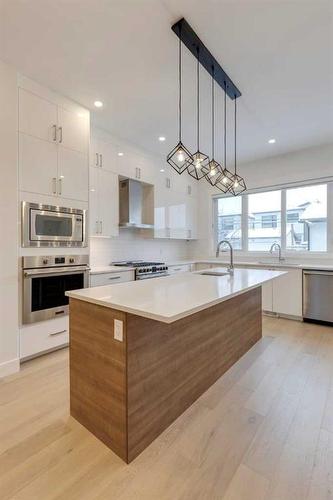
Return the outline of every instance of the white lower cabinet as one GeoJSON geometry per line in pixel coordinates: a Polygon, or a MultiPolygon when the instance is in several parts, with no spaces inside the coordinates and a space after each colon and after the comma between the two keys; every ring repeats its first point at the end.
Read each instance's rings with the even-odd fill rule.
{"type": "Polygon", "coordinates": [[[273,283],[274,282],[270,281],[262,284],[262,307],[263,311],[272,312],[273,312],[273,283]]]}
{"type": "Polygon", "coordinates": [[[168,266],[168,273],[171,275],[180,273],[185,272],[190,272],[191,270],[191,264],[183,264],[179,265],[174,265],[168,266]]]}
{"type": "Polygon", "coordinates": [[[273,312],[288,315],[302,317],[302,270],[296,269],[286,269],[276,268],[275,270],[287,271],[287,274],[279,277],[272,281],[273,285],[273,312]]]}
{"type": "Polygon", "coordinates": [[[40,354],[52,350],[68,345],[69,341],[69,317],[65,315],[65,317],[44,321],[20,327],[20,359],[23,360],[40,354]]]}
{"type": "Polygon", "coordinates": [[[90,287],[101,286],[125,282],[133,281],[135,278],[133,269],[128,271],[124,271],[108,273],[90,274],[90,287]]]}
{"type": "Polygon", "coordinates": [[[119,182],[118,175],[106,170],[100,168],[90,167],[90,187],[89,202],[90,214],[89,218],[90,236],[102,236],[106,237],[117,236],[119,233],[119,182]]]}

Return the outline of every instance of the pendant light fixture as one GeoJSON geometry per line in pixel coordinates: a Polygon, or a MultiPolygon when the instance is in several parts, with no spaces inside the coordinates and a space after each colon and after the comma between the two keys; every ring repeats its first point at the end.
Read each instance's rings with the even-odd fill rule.
{"type": "Polygon", "coordinates": [[[200,85],[199,50],[199,46],[197,49],[197,151],[192,155],[193,161],[187,168],[189,175],[190,175],[197,180],[199,180],[205,176],[209,171],[208,164],[209,166],[209,157],[205,154],[200,151],[200,85]]]}
{"type": "Polygon", "coordinates": [[[223,171],[216,184],[217,188],[224,193],[228,192],[232,182],[232,174],[227,168],[227,96],[226,87],[228,83],[224,82],[224,158],[223,171]]]}
{"type": "Polygon", "coordinates": [[[179,39],[179,66],[178,70],[179,74],[179,142],[167,156],[167,161],[178,174],[182,174],[193,162],[192,156],[188,149],[184,146],[181,139],[182,127],[182,66],[182,46],[181,48],[182,41],[180,32],[179,39]]]}
{"type": "Polygon", "coordinates": [[[212,68],[212,157],[209,163],[208,168],[208,172],[205,176],[207,181],[213,186],[216,185],[222,173],[222,168],[220,164],[215,160],[214,156],[215,150],[214,152],[215,146],[215,111],[214,88],[214,65],[212,68]]]}
{"type": "Polygon", "coordinates": [[[235,95],[234,104],[234,174],[232,175],[230,188],[229,189],[233,195],[237,195],[241,193],[247,189],[245,182],[243,178],[237,174],[237,100],[235,95]]]}

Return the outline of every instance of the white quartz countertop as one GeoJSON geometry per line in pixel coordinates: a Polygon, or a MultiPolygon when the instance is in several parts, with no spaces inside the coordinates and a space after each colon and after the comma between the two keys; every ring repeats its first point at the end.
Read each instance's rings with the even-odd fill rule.
{"type": "MultiPolygon", "coordinates": [[[[217,304],[259,286],[263,283],[285,274],[285,272],[259,269],[235,269],[233,275],[218,276],[202,275],[200,271],[193,273],[187,272],[170,276],[129,282],[90,288],[66,292],[67,296],[92,303],[163,322],[170,323],[217,304]]],[[[222,272],[221,268],[215,270],[222,272]]]]}

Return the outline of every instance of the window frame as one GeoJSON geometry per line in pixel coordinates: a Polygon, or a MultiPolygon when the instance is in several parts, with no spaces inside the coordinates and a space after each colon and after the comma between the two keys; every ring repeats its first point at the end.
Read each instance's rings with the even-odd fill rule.
{"type": "MultiPolygon", "coordinates": [[[[242,198],[241,215],[241,228],[242,232],[241,245],[241,249],[234,249],[237,254],[245,254],[253,256],[258,255],[266,255],[270,251],[248,250],[248,195],[256,193],[281,190],[281,248],[284,255],[290,257],[330,256],[333,252],[333,182],[332,178],[326,179],[319,179],[313,182],[307,181],[267,187],[249,190],[244,194],[239,196],[242,198]],[[326,222],[327,226],[326,235],[326,250],[311,250],[303,251],[287,249],[286,240],[287,218],[287,212],[286,208],[287,202],[287,190],[299,187],[308,187],[323,184],[327,186],[327,215],[326,222]]],[[[217,219],[218,199],[231,197],[232,195],[217,194],[213,196],[213,222],[212,224],[214,249],[217,244],[217,233],[218,229],[217,224],[217,219]]]]}

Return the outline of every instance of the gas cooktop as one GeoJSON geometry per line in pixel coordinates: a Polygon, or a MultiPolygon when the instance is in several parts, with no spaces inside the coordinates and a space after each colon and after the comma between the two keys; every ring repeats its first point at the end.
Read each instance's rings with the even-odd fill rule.
{"type": "Polygon", "coordinates": [[[168,276],[168,268],[166,264],[162,262],[140,261],[123,261],[121,262],[113,262],[112,264],[116,266],[131,267],[135,267],[135,279],[139,280],[156,277],[164,276],[168,276]]]}
{"type": "Polygon", "coordinates": [[[158,266],[165,266],[165,263],[160,262],[140,261],[124,261],[122,262],[114,262],[111,264],[116,266],[135,267],[139,267],[158,266]]]}

